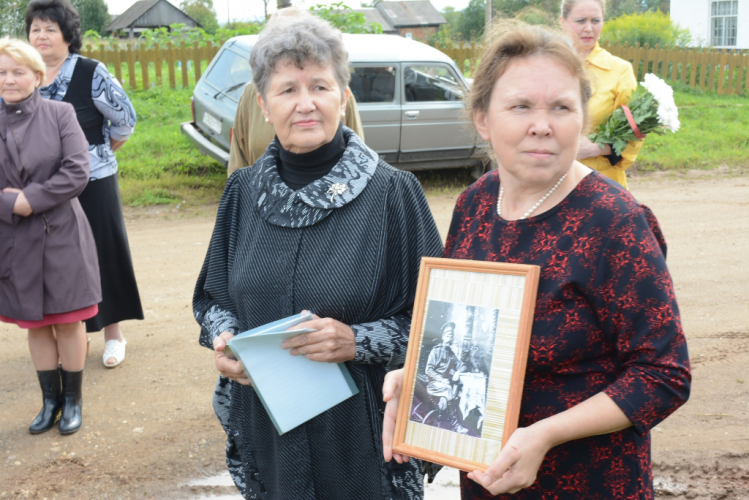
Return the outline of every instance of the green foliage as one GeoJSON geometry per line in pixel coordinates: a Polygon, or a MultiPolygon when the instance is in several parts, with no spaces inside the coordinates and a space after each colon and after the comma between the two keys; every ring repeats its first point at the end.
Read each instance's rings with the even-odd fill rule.
{"type": "Polygon", "coordinates": [[[197,41],[201,47],[206,45],[210,41],[217,44],[235,36],[255,34],[259,33],[265,24],[259,23],[244,23],[233,23],[227,24],[227,27],[219,28],[212,34],[207,32],[202,28],[189,28],[182,24],[172,24],[169,28],[163,27],[152,29],[144,30],[141,34],[139,41],[146,43],[147,48],[151,48],[157,43],[164,48],[169,41],[178,46],[183,40],[187,45],[191,45],[197,41]]]}
{"type": "Polygon", "coordinates": [[[96,30],[88,30],[84,33],[83,37],[86,42],[83,43],[97,43],[104,39],[103,38],[96,30]]]}
{"type": "Polygon", "coordinates": [[[205,32],[212,35],[219,29],[216,13],[213,7],[213,0],[182,0],[180,7],[185,13],[193,19],[199,22],[205,32]]]}
{"type": "Polygon", "coordinates": [[[232,32],[236,31],[240,34],[256,34],[260,32],[264,26],[265,22],[252,22],[232,21],[227,23],[220,29],[225,30],[228,32],[232,32]]]}
{"type": "Polygon", "coordinates": [[[462,18],[459,25],[453,28],[454,31],[462,34],[462,40],[469,40],[472,38],[481,38],[484,32],[486,15],[485,0],[470,0],[467,7],[462,12],[462,18]]]}
{"type": "Polygon", "coordinates": [[[542,12],[554,19],[558,19],[561,0],[493,0],[493,8],[494,16],[507,17],[511,18],[516,17],[522,11],[528,8],[532,8],[542,12]]]}
{"type": "Polygon", "coordinates": [[[450,42],[454,40],[459,40],[461,34],[459,33],[454,34],[450,27],[450,23],[440,26],[437,32],[429,37],[426,43],[431,46],[435,46],[439,42],[442,48],[450,42]]]}
{"type": "Polygon", "coordinates": [[[668,13],[670,9],[670,0],[611,0],[606,3],[606,18],[610,20],[626,14],[638,14],[649,11],[654,12],[659,10],[663,12],[668,13]]]}
{"type": "Polygon", "coordinates": [[[24,14],[29,0],[0,0],[0,37],[7,36],[25,38],[25,33],[24,14]]]}
{"type": "MultiPolygon", "coordinates": [[[[621,107],[616,109],[610,119],[603,124],[596,132],[589,135],[591,141],[600,145],[611,144],[615,153],[619,156],[629,141],[637,140],[633,130],[626,117],[621,107]]],[[[642,86],[638,87],[632,95],[628,106],[639,129],[644,134],[654,134],[663,135],[665,131],[659,128],[658,111],[658,104],[653,95],[642,86]]]]}
{"type": "Polygon", "coordinates": [[[604,25],[600,39],[603,42],[629,42],[631,46],[638,42],[642,45],[649,43],[652,48],[659,43],[661,47],[686,46],[691,42],[691,34],[688,29],[682,28],[677,24],[672,22],[669,16],[660,11],[656,12],[646,12],[639,14],[626,14],[612,20],[607,21],[604,25]]]}
{"type": "Polygon", "coordinates": [[[107,4],[104,0],[73,0],[72,4],[78,12],[81,20],[81,29],[83,32],[94,31],[98,33],[103,33],[105,29],[110,23],[110,17],[107,4]]]}
{"type": "Polygon", "coordinates": [[[462,18],[462,11],[457,10],[451,6],[447,6],[441,12],[443,16],[447,21],[447,25],[441,25],[448,27],[453,26],[457,26],[462,18]]]}
{"type": "Polygon", "coordinates": [[[264,27],[266,23],[250,22],[238,22],[234,23],[229,23],[224,27],[217,30],[213,39],[214,43],[220,40],[227,40],[235,36],[246,35],[252,35],[260,33],[264,27]]]}
{"type": "Polygon", "coordinates": [[[514,17],[521,22],[532,25],[542,25],[552,27],[557,27],[559,23],[558,16],[540,8],[532,6],[528,6],[515,13],[514,17]]]}
{"type": "Polygon", "coordinates": [[[319,4],[309,9],[316,15],[317,15],[345,33],[367,33],[382,34],[382,26],[378,23],[368,23],[363,13],[353,11],[341,1],[329,4],[319,4]]]}

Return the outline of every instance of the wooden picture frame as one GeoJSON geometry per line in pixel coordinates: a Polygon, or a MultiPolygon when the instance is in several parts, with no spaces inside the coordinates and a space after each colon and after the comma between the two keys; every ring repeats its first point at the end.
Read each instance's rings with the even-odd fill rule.
{"type": "Polygon", "coordinates": [[[467,471],[486,470],[517,427],[540,272],[539,266],[423,257],[421,264],[393,443],[395,452],[467,471]]]}

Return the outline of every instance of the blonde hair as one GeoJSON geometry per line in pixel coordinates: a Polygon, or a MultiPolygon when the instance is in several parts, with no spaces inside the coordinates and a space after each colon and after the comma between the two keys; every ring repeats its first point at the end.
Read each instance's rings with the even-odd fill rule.
{"type": "MultiPolygon", "coordinates": [[[[574,6],[582,0],[562,0],[561,7],[561,15],[566,20],[574,6]]],[[[605,13],[606,9],[605,0],[594,0],[600,5],[602,14],[605,18],[605,13]]]]}
{"type": "Polygon", "coordinates": [[[502,21],[493,28],[487,39],[491,40],[483,54],[470,91],[466,99],[466,110],[471,117],[477,112],[487,112],[495,83],[504,73],[512,62],[518,59],[538,55],[552,57],[568,69],[579,81],[584,124],[588,121],[587,105],[591,95],[591,85],[586,74],[583,62],[567,38],[562,34],[541,26],[533,26],[511,21],[502,21]]]}
{"type": "Polygon", "coordinates": [[[41,76],[43,82],[46,74],[46,66],[39,52],[26,42],[18,39],[2,38],[0,41],[0,55],[7,55],[16,61],[17,63],[25,65],[41,76]]]}

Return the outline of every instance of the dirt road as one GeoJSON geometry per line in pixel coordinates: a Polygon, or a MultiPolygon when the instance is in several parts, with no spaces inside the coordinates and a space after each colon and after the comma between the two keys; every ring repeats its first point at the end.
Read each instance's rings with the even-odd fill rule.
{"type": "MultiPolygon", "coordinates": [[[[84,382],[84,426],[79,433],[64,437],[54,430],[38,436],[28,435],[27,428],[39,408],[40,393],[28,352],[25,332],[0,323],[0,473],[0,498],[63,499],[186,499],[200,493],[228,494],[230,487],[187,486],[187,481],[224,471],[224,435],[211,411],[210,400],[216,377],[210,352],[197,344],[197,327],[191,315],[191,294],[212,230],[215,206],[189,210],[170,208],[128,212],[128,230],[147,320],[123,324],[128,343],[127,361],[113,371],[102,367],[103,334],[92,335],[84,382]]],[[[688,339],[693,369],[693,391],[689,403],[653,431],[653,452],[658,498],[749,499],[749,264],[749,177],[712,176],[677,179],[654,177],[634,179],[630,187],[639,200],[651,206],[660,221],[669,245],[668,261],[673,277],[688,339]]],[[[444,238],[448,226],[455,196],[439,196],[428,200],[444,238]]]]}

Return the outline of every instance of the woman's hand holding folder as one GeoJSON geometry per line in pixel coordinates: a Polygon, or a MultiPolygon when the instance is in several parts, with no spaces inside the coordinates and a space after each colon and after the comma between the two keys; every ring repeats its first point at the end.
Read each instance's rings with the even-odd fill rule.
{"type": "Polygon", "coordinates": [[[219,336],[214,339],[213,343],[215,354],[215,366],[222,376],[230,379],[244,385],[251,386],[252,384],[250,380],[246,375],[242,367],[240,362],[227,356],[225,350],[227,341],[235,335],[229,332],[224,332],[219,336]]]}
{"type": "Polygon", "coordinates": [[[331,318],[321,318],[314,314],[314,319],[296,325],[294,329],[310,329],[315,331],[295,336],[285,340],[282,344],[282,348],[289,349],[291,355],[303,355],[313,361],[333,363],[341,363],[355,359],[356,347],[355,335],[352,329],[347,325],[331,318]]]}

